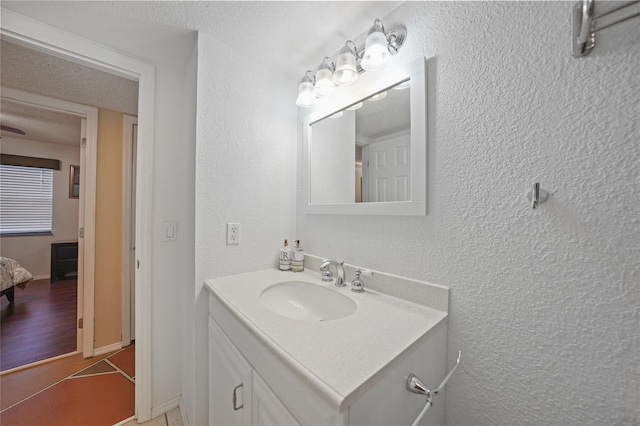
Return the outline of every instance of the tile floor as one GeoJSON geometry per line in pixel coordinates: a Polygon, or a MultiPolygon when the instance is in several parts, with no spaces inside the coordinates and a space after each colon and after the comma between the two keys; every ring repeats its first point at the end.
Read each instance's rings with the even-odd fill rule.
{"type": "MultiPolygon", "coordinates": [[[[12,393],[12,389],[3,386],[3,402],[0,414],[0,424],[13,426],[32,425],[64,426],[73,425],[110,426],[115,424],[131,426],[137,424],[134,420],[124,422],[134,415],[135,373],[135,345],[131,345],[103,359],[98,358],[94,363],[77,368],[62,379],[40,387],[36,383],[31,391],[5,404],[7,393],[12,393]]],[[[181,411],[177,408],[144,424],[151,426],[182,426],[181,411]]],[[[33,383],[28,369],[23,371],[9,374],[21,376],[14,377],[13,384],[18,384],[23,379],[33,383]]],[[[3,380],[8,386],[10,382],[4,376],[3,380]]]]}
{"type": "MultiPolygon", "coordinates": [[[[112,354],[94,358],[95,362],[60,360],[52,361],[50,366],[44,365],[16,372],[2,377],[2,409],[0,413],[0,424],[13,426],[30,425],[65,426],[69,425],[98,426],[124,425],[129,426],[137,425],[135,420],[125,421],[134,415],[135,383],[135,345],[134,344],[112,354]],[[36,378],[43,375],[55,377],[55,371],[59,378],[38,384],[36,378]],[[73,364],[78,366],[73,370],[73,364]]],[[[150,426],[183,426],[180,410],[177,408],[143,424],[150,426]]]]}

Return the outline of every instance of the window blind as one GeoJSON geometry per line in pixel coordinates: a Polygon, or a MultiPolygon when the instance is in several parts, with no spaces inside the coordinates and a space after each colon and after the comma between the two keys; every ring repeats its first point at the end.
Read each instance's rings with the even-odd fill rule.
{"type": "Polygon", "coordinates": [[[53,170],[49,169],[6,165],[0,165],[0,234],[47,233],[52,232],[53,170]]]}

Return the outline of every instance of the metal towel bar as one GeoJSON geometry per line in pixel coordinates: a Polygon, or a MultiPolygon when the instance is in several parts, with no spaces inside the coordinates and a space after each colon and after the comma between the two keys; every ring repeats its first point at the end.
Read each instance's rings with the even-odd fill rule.
{"type": "Polygon", "coordinates": [[[598,25],[597,20],[637,4],[640,4],[640,0],[635,0],[627,2],[611,10],[595,15],[595,0],[580,0],[574,4],[572,11],[572,55],[575,57],[580,57],[588,55],[595,45],[595,36],[597,32],[633,18],[640,16],[640,10],[631,10],[628,15],[619,18],[606,24],[598,25]]]}
{"type": "Polygon", "coordinates": [[[411,426],[416,426],[419,424],[426,413],[433,404],[433,396],[438,395],[443,389],[459,365],[461,356],[461,351],[458,351],[458,357],[454,366],[439,385],[434,390],[429,390],[419,378],[413,374],[410,374],[406,382],[406,388],[409,392],[426,396],[427,398],[425,405],[411,426]]]}

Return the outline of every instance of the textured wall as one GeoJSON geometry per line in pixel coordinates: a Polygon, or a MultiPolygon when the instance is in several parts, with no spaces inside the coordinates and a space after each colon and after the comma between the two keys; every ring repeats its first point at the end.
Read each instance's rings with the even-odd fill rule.
{"type": "Polygon", "coordinates": [[[193,257],[189,263],[184,257],[193,253],[194,240],[193,227],[194,208],[193,199],[194,190],[193,181],[195,163],[194,151],[195,143],[193,124],[195,120],[193,83],[196,78],[195,68],[186,66],[194,60],[195,33],[140,45],[133,53],[152,61],[156,67],[156,94],[155,103],[153,207],[154,238],[153,242],[152,313],[152,406],[157,407],[181,395],[181,348],[183,331],[181,321],[181,292],[185,281],[193,282],[193,257]],[[177,241],[162,242],[162,224],[165,220],[178,222],[177,241]]]}
{"type": "Polygon", "coordinates": [[[198,112],[196,158],[196,294],[200,291],[205,279],[263,268],[276,266],[279,248],[284,238],[294,239],[295,217],[295,108],[283,108],[282,104],[294,102],[297,88],[268,68],[253,63],[252,59],[220,43],[204,31],[199,36],[198,75],[198,112]],[[226,226],[228,222],[241,222],[241,245],[226,246],[226,226]]]}
{"type": "Polygon", "coordinates": [[[202,288],[205,279],[255,270],[276,267],[279,248],[284,238],[294,239],[295,220],[296,116],[295,99],[297,88],[278,73],[256,62],[251,58],[220,43],[205,31],[201,31],[198,40],[197,141],[196,147],[195,200],[196,211],[195,222],[195,296],[197,300],[193,306],[194,293],[192,288],[186,310],[194,312],[194,357],[188,354],[184,362],[186,374],[196,376],[183,382],[183,392],[189,393],[195,384],[194,400],[188,401],[189,424],[206,424],[208,415],[207,384],[207,291],[202,288]],[[226,226],[227,222],[240,222],[240,245],[226,246],[226,226]]]}
{"type": "Polygon", "coordinates": [[[408,28],[408,42],[395,60],[408,61],[423,54],[428,60],[428,216],[420,218],[297,215],[298,234],[309,252],[451,287],[449,354],[463,350],[462,365],[450,383],[447,395],[447,424],[454,426],[477,425],[640,425],[640,179],[640,72],[640,27],[637,19],[601,33],[595,50],[589,57],[577,59],[570,55],[570,2],[407,2],[383,20],[386,25],[403,22],[408,28]],[[525,197],[535,180],[554,195],[536,211],[531,209],[525,197]]]}

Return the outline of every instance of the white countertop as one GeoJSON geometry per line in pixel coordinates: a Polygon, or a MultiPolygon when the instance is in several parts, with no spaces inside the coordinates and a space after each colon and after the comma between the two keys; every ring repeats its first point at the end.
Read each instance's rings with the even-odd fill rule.
{"type": "Polygon", "coordinates": [[[429,331],[447,317],[448,313],[368,289],[363,293],[350,292],[350,285],[340,288],[335,287],[333,283],[322,283],[319,273],[307,271],[296,273],[270,269],[207,280],[206,286],[265,346],[289,362],[296,373],[334,407],[342,409],[346,400],[351,400],[364,392],[373,378],[415,342],[426,336],[429,331]],[[294,280],[308,282],[334,289],[355,302],[358,308],[353,314],[341,319],[319,322],[290,319],[272,312],[262,305],[259,296],[265,288],[275,283],[294,280]]]}

